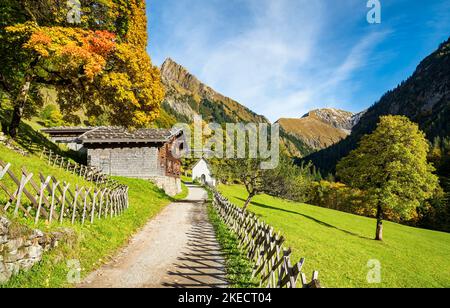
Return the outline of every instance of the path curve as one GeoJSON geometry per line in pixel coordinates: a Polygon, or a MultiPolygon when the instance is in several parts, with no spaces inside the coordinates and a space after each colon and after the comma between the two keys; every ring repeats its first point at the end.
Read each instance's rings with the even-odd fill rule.
{"type": "Polygon", "coordinates": [[[189,195],[185,201],[170,204],[155,218],[150,221],[110,263],[105,265],[98,270],[90,274],[79,287],[86,288],[154,288],[173,287],[178,288],[203,287],[218,288],[227,286],[224,258],[216,239],[214,230],[208,219],[206,204],[207,194],[204,189],[193,185],[188,185],[189,195]]]}

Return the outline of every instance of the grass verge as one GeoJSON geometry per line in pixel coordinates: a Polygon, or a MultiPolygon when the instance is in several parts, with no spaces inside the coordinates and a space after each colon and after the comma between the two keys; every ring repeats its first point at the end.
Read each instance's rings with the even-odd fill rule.
{"type": "Polygon", "coordinates": [[[180,201],[184,200],[188,197],[189,193],[189,189],[188,188],[183,181],[181,184],[182,188],[182,192],[179,194],[173,197],[173,200],[176,201],[180,201]]]}
{"type": "Polygon", "coordinates": [[[254,288],[258,286],[256,282],[252,278],[252,272],[253,264],[246,258],[245,254],[238,247],[238,240],[236,237],[221,220],[212,205],[208,204],[208,214],[210,221],[214,228],[216,233],[217,239],[225,255],[227,271],[227,278],[230,283],[230,288],[254,288]]]}
{"type": "Polygon", "coordinates": [[[182,174],[181,179],[184,183],[188,183],[192,182],[192,177],[187,176],[183,175],[182,174]]]}

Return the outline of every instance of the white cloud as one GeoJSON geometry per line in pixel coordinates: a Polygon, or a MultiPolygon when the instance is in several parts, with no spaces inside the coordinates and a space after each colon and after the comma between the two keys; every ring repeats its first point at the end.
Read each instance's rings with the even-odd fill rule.
{"type": "MultiPolygon", "coordinates": [[[[345,58],[341,62],[337,62],[337,66],[329,68],[319,66],[318,68],[323,74],[312,79],[308,86],[310,95],[308,96],[309,102],[316,106],[307,106],[308,110],[312,108],[323,107],[337,107],[338,109],[344,98],[350,99],[352,93],[358,85],[352,78],[355,71],[372,66],[376,64],[370,57],[375,48],[386,36],[389,32],[373,32],[361,38],[350,50],[345,58]],[[323,104],[318,106],[316,104],[323,104]]],[[[291,100],[294,100],[295,96],[299,94],[300,100],[304,98],[304,93],[294,94],[291,100]]]]}
{"type": "MultiPolygon", "coordinates": [[[[234,20],[225,14],[221,14],[217,0],[201,1],[202,5],[195,5],[195,1],[189,6],[180,0],[182,4],[165,15],[165,22],[170,23],[173,34],[168,40],[172,46],[164,46],[161,50],[171,50],[171,54],[163,55],[172,57],[193,72],[203,81],[225,95],[232,97],[253,110],[268,117],[273,121],[281,117],[299,117],[312,108],[338,105],[339,101],[351,95],[350,91],[355,87],[351,80],[352,74],[366,65],[371,51],[383,38],[385,33],[372,33],[365,37],[353,41],[344,53],[332,49],[325,38],[333,25],[328,18],[337,12],[330,12],[329,2],[321,0],[257,0],[237,1],[240,5],[239,10],[245,10],[245,20],[239,20],[239,24],[231,24],[234,20]]],[[[343,5],[354,4],[354,0],[342,1],[343,5]]],[[[342,14],[347,13],[341,7],[342,14]]]]}

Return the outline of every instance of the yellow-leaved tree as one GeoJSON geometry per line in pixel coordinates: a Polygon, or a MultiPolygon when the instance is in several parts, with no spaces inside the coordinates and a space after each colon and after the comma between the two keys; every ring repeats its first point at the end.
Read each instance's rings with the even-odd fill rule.
{"type": "Polygon", "coordinates": [[[102,76],[100,81],[101,87],[107,92],[100,96],[104,105],[109,105],[112,115],[111,120],[112,124],[123,125],[135,127],[145,126],[153,122],[159,114],[160,106],[165,94],[161,79],[160,73],[158,68],[152,65],[151,60],[146,51],[148,39],[147,28],[147,21],[145,7],[145,1],[141,0],[129,1],[129,9],[128,13],[130,16],[128,26],[128,30],[122,43],[117,44],[115,53],[112,58],[113,67],[102,76]]]}
{"type": "Polygon", "coordinates": [[[39,88],[49,86],[56,89],[58,102],[64,115],[68,115],[82,109],[90,117],[102,116],[111,124],[133,127],[148,126],[159,114],[159,107],[164,97],[164,90],[158,68],[153,66],[147,51],[147,24],[145,0],[92,0],[79,0],[79,20],[74,21],[67,17],[78,7],[68,6],[68,0],[5,0],[0,9],[0,13],[8,18],[1,22],[0,35],[2,42],[0,48],[2,63],[0,67],[0,85],[11,97],[13,110],[8,133],[15,138],[21,120],[26,110],[34,108],[39,100],[39,88]]]}
{"type": "Polygon", "coordinates": [[[376,240],[383,240],[383,213],[387,211],[394,212],[404,219],[409,219],[414,215],[421,202],[431,197],[439,185],[438,178],[433,173],[435,168],[426,160],[430,147],[424,135],[417,125],[404,116],[383,116],[380,120],[376,130],[371,134],[363,137],[357,149],[353,151],[337,165],[337,175],[345,183],[353,187],[366,191],[372,199],[376,207],[377,217],[376,240]]]}

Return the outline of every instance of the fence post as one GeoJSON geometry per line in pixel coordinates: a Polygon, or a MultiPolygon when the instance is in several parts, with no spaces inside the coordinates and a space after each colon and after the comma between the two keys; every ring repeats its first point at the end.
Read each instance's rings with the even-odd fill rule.
{"type": "Polygon", "coordinates": [[[5,167],[0,166],[0,180],[2,180],[5,175],[8,171],[11,166],[11,164],[9,163],[5,165],[5,167]]]}
{"type": "Polygon", "coordinates": [[[53,182],[52,185],[52,191],[50,212],[49,221],[50,225],[52,223],[53,215],[55,204],[55,200],[56,190],[60,183],[61,182],[53,182]]]}
{"type": "Polygon", "coordinates": [[[75,191],[75,194],[73,202],[73,206],[72,221],[72,226],[75,222],[77,206],[78,199],[82,189],[84,188],[82,188],[80,189],[77,184],[75,191]]]}
{"type": "Polygon", "coordinates": [[[102,216],[103,205],[105,193],[106,193],[106,189],[102,189],[100,195],[99,210],[98,214],[98,218],[99,220],[102,216]]]}
{"type": "Polygon", "coordinates": [[[129,187],[127,186],[125,190],[126,190],[125,193],[125,197],[126,209],[130,208],[129,207],[129,187]]]}
{"type": "Polygon", "coordinates": [[[24,189],[26,185],[31,179],[33,175],[31,172],[28,176],[26,176],[22,175],[22,180],[21,178],[20,184],[18,190],[16,206],[14,212],[14,217],[17,217],[19,208],[21,204],[21,199],[23,192],[24,189]]]}
{"type": "Polygon", "coordinates": [[[65,211],[66,195],[67,192],[70,186],[70,184],[68,183],[64,183],[63,193],[62,198],[61,212],[60,219],[60,224],[64,223],[63,222],[64,215],[65,211]]]}
{"type": "Polygon", "coordinates": [[[42,183],[40,184],[39,197],[38,206],[35,219],[35,224],[38,224],[40,216],[40,213],[42,205],[44,194],[47,186],[49,185],[51,178],[49,175],[46,180],[42,183]]]}
{"type": "Polygon", "coordinates": [[[91,214],[91,224],[93,224],[94,223],[94,219],[96,203],[97,198],[100,192],[99,190],[95,189],[94,192],[92,205],[91,214]]]}
{"type": "Polygon", "coordinates": [[[82,222],[81,220],[82,225],[84,225],[87,211],[88,199],[89,196],[92,189],[93,188],[86,189],[85,187],[84,204],[84,205],[82,217],[82,222]]]}
{"type": "Polygon", "coordinates": [[[51,164],[52,150],[49,150],[48,161],[49,166],[51,164]]]}
{"type": "Polygon", "coordinates": [[[110,196],[110,218],[113,218],[114,214],[114,197],[115,193],[112,189],[110,196]]]}

